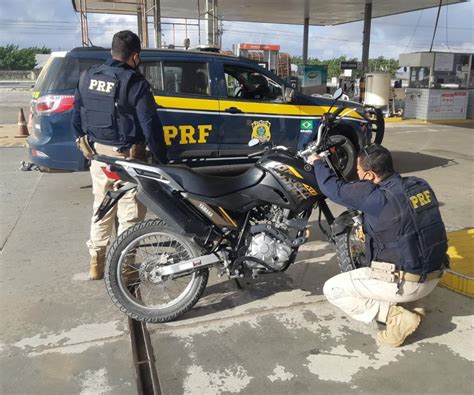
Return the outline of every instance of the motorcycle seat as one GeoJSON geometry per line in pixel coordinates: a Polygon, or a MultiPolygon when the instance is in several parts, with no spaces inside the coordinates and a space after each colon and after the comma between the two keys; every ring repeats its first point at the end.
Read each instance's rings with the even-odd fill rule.
{"type": "Polygon", "coordinates": [[[184,167],[166,166],[159,166],[180,185],[186,192],[197,195],[213,198],[230,194],[257,184],[263,177],[265,173],[260,169],[254,166],[250,168],[243,173],[238,175],[225,177],[198,173],[188,168],[184,167]]]}

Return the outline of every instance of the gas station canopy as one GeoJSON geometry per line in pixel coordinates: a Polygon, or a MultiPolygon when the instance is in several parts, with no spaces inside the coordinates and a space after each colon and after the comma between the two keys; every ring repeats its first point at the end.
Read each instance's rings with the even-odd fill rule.
{"type": "MultiPolygon", "coordinates": [[[[372,2],[372,18],[380,17],[440,6],[438,0],[328,0],[218,0],[218,19],[227,21],[293,24],[303,24],[304,18],[309,18],[309,25],[334,25],[364,20],[364,9],[367,2],[372,2]]],[[[88,13],[99,13],[133,15],[137,15],[137,0],[72,0],[75,10],[79,12],[81,1],[86,7],[88,13]]],[[[192,1],[188,0],[160,0],[161,17],[168,18],[179,18],[198,19],[198,3],[200,3],[201,10],[205,10],[207,0],[192,1]]],[[[146,3],[146,8],[152,8],[157,0],[138,0],[146,3]]],[[[466,0],[450,0],[449,5],[468,1],[466,0]]]]}

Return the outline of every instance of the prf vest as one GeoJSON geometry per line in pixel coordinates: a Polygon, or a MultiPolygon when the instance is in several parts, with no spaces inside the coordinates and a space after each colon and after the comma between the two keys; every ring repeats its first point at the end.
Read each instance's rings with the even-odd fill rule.
{"type": "Polygon", "coordinates": [[[386,197],[389,204],[394,204],[400,214],[398,225],[387,230],[386,223],[393,223],[393,218],[377,218],[377,220],[365,221],[365,226],[368,237],[367,243],[370,250],[371,260],[392,262],[396,264],[399,269],[422,275],[439,269],[448,266],[449,259],[447,253],[447,237],[444,224],[442,220],[437,199],[433,191],[427,182],[417,177],[404,177],[391,177],[389,182],[379,186],[386,197]],[[386,228],[383,232],[378,232],[379,227],[386,228]]]}
{"type": "Polygon", "coordinates": [[[120,67],[113,67],[104,64],[92,67],[81,75],[79,86],[82,103],[80,111],[83,131],[95,142],[120,147],[128,147],[142,139],[135,122],[135,110],[128,105],[127,88],[131,78],[137,73],[133,70],[120,67]]]}

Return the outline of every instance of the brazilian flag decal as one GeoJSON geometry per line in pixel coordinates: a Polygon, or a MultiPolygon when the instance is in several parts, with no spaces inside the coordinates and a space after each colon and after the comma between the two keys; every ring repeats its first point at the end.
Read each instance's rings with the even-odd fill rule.
{"type": "Polygon", "coordinates": [[[305,130],[312,130],[313,128],[313,120],[301,120],[300,123],[300,129],[305,130]]]}

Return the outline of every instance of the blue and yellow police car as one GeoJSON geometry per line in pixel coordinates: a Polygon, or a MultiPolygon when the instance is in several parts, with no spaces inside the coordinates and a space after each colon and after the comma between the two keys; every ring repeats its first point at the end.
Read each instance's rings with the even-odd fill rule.
{"type": "MultiPolygon", "coordinates": [[[[322,115],[329,110],[333,100],[321,97],[314,97],[295,92],[287,82],[249,59],[216,53],[197,51],[144,49],[141,54],[141,71],[152,85],[163,129],[156,133],[163,133],[171,163],[184,163],[194,167],[245,167],[249,162],[247,155],[257,148],[248,147],[249,140],[253,139],[299,149],[314,139],[322,115]]],[[[94,64],[103,63],[110,55],[110,50],[103,48],[75,48],[68,52],[54,52],[40,75],[35,86],[31,103],[33,130],[28,140],[29,160],[44,169],[84,170],[88,164],[74,145],[75,136],[70,124],[74,91],[81,72],[94,64]]],[[[359,109],[347,113],[334,132],[346,140],[338,149],[342,151],[340,157],[348,171],[354,166],[355,152],[373,140],[371,122],[360,103],[338,101],[332,110],[342,106],[359,109]]]]}

